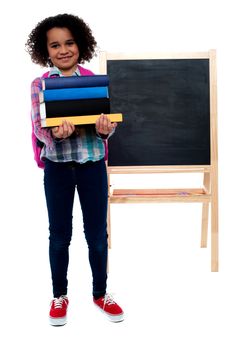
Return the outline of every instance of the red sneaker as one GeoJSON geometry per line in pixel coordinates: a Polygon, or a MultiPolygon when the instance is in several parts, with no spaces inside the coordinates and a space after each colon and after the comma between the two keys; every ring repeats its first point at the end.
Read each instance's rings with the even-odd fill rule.
{"type": "Polygon", "coordinates": [[[67,320],[67,310],[69,302],[67,297],[65,296],[61,296],[58,298],[54,298],[51,303],[51,306],[49,316],[50,324],[54,326],[62,326],[66,324],[67,320]]]}
{"type": "Polygon", "coordinates": [[[93,298],[94,303],[101,311],[105,313],[112,322],[119,322],[124,320],[124,314],[122,308],[114,301],[112,296],[108,294],[107,293],[104,297],[100,297],[100,298],[96,300],[93,298]]]}

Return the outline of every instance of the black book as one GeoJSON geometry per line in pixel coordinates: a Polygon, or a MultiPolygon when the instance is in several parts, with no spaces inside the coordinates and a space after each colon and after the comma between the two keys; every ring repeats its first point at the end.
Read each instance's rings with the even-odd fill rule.
{"type": "Polygon", "coordinates": [[[50,118],[70,116],[74,116],[97,115],[102,113],[106,114],[110,114],[110,102],[109,98],[99,98],[95,99],[87,99],[75,100],[49,101],[41,104],[40,109],[41,119],[50,118]]]}

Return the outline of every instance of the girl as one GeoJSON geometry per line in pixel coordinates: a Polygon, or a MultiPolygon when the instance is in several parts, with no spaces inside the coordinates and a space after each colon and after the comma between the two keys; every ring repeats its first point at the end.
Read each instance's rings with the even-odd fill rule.
{"type": "MultiPolygon", "coordinates": [[[[75,191],[77,189],[83,216],[84,231],[89,251],[89,259],[93,280],[93,300],[95,305],[109,317],[111,321],[117,322],[123,320],[123,312],[120,306],[106,293],[107,279],[107,201],[108,193],[106,167],[104,159],[105,151],[103,140],[109,137],[115,131],[116,123],[111,123],[107,116],[102,114],[98,119],[95,126],[77,127],[65,120],[60,127],[41,128],[40,119],[39,94],[42,89],[42,78],[36,78],[31,84],[32,110],[32,120],[36,137],[43,143],[41,157],[45,163],[44,176],[44,185],[49,221],[49,254],[54,298],[51,303],[49,316],[51,325],[65,325],[68,305],[67,288],[68,284],[67,275],[69,256],[69,249],[72,233],[72,214],[75,191]]],[[[89,27],[83,20],[76,16],[68,14],[60,14],[53,17],[49,17],[38,23],[29,36],[26,46],[33,62],[45,67],[50,67],[50,71],[45,74],[49,77],[56,76],[89,75],[93,73],[79,65],[90,60],[95,52],[96,42],[89,27]]]]}

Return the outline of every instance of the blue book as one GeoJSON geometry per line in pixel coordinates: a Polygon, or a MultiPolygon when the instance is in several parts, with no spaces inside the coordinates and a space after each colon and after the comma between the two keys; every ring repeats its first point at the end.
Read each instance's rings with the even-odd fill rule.
{"type": "Polygon", "coordinates": [[[48,101],[69,100],[87,99],[98,98],[109,98],[108,87],[104,86],[96,87],[90,87],[76,88],[54,89],[45,90],[40,93],[40,103],[48,101]]]}
{"type": "Polygon", "coordinates": [[[109,79],[108,75],[92,75],[90,76],[73,76],[65,77],[45,78],[42,80],[42,84],[43,90],[52,89],[70,88],[81,87],[88,87],[105,86],[109,86],[109,79]]]}

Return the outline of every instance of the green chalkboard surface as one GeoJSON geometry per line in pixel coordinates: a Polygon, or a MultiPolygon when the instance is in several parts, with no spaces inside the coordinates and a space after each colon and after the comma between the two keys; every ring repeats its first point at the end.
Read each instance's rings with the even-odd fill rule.
{"type": "Polygon", "coordinates": [[[109,86],[111,106],[111,113],[123,113],[123,122],[119,124],[115,133],[109,140],[109,153],[108,166],[145,166],[168,165],[210,165],[210,93],[209,70],[209,59],[123,59],[121,60],[107,60],[107,72],[110,82],[109,86]]]}

